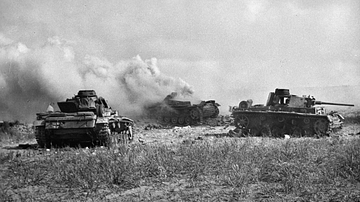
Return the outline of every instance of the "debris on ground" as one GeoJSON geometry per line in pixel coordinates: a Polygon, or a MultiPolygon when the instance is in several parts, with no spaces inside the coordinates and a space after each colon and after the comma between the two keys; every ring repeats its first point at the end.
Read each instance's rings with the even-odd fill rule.
{"type": "Polygon", "coordinates": [[[145,130],[161,129],[163,128],[163,126],[159,124],[149,124],[145,126],[144,129],[145,130]]]}
{"type": "Polygon", "coordinates": [[[191,130],[191,126],[179,127],[175,126],[172,131],[176,133],[179,132],[187,131],[191,130]]]}
{"type": "Polygon", "coordinates": [[[18,147],[20,149],[37,149],[38,148],[38,144],[19,144],[18,147]]]}

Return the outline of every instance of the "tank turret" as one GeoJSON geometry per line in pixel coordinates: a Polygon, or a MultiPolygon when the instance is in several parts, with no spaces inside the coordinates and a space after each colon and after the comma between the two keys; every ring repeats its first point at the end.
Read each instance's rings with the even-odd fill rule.
{"type": "Polygon", "coordinates": [[[103,97],[99,97],[97,96],[95,91],[93,90],[80,90],[77,95],[64,101],[60,102],[57,103],[60,109],[60,111],[66,113],[83,112],[87,111],[92,112],[101,117],[104,113],[112,111],[111,110],[107,102],[103,97]]]}
{"type": "Polygon", "coordinates": [[[312,96],[305,96],[305,95],[301,97],[296,95],[291,95],[289,89],[276,89],[275,92],[270,92],[268,98],[268,102],[267,100],[266,106],[282,107],[299,108],[310,108],[315,106],[316,105],[328,105],[347,106],[354,106],[353,104],[349,104],[337,103],[318,101],[312,96]]]}

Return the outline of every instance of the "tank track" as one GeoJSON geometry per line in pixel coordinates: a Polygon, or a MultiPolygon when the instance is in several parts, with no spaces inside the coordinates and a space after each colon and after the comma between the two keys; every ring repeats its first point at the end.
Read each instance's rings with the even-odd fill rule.
{"type": "Polygon", "coordinates": [[[219,109],[215,107],[215,111],[211,116],[205,117],[203,117],[203,112],[201,109],[197,108],[193,108],[190,110],[186,110],[182,111],[178,110],[177,113],[163,113],[159,115],[158,116],[158,121],[165,125],[178,126],[184,126],[200,124],[206,122],[207,124],[207,120],[213,119],[217,117],[219,113],[219,109]]]}
{"type": "Polygon", "coordinates": [[[293,137],[320,137],[328,135],[329,131],[329,125],[330,123],[326,116],[301,116],[294,114],[277,114],[255,113],[239,113],[234,116],[234,123],[237,130],[242,132],[249,136],[257,136],[280,137],[284,137],[285,133],[293,137]]]}
{"type": "Polygon", "coordinates": [[[151,119],[156,119],[160,124],[168,126],[186,126],[193,125],[202,124],[208,119],[217,118],[219,114],[219,109],[217,105],[212,103],[206,103],[205,105],[181,106],[175,106],[177,105],[164,107],[161,105],[153,107],[148,110],[146,115],[151,119]]]}
{"type": "Polygon", "coordinates": [[[38,144],[40,148],[49,148],[50,146],[50,142],[49,137],[47,137],[45,129],[46,128],[42,126],[38,126],[37,128],[36,126],[35,133],[35,137],[38,144]]]}
{"type": "Polygon", "coordinates": [[[191,125],[195,123],[196,123],[196,119],[194,119],[189,116],[177,116],[173,115],[175,116],[165,116],[161,117],[161,122],[167,125],[178,125],[182,126],[191,125]]]}
{"type": "Polygon", "coordinates": [[[119,133],[117,132],[113,132],[112,134],[107,137],[107,139],[106,146],[111,147],[113,146],[124,145],[128,144],[132,141],[129,138],[128,134],[124,132],[119,133]]]}
{"type": "Polygon", "coordinates": [[[105,137],[105,141],[103,141],[103,146],[111,147],[121,145],[125,145],[131,143],[133,140],[133,131],[132,126],[124,126],[125,123],[120,123],[116,124],[115,123],[111,124],[110,130],[105,130],[108,131],[105,137]]]}

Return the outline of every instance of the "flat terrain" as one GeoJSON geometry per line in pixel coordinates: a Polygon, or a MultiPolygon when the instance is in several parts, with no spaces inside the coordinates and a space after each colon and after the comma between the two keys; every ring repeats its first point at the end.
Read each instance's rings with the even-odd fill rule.
{"type": "Polygon", "coordinates": [[[280,139],[260,137],[233,137],[227,134],[231,126],[225,129],[224,126],[204,126],[165,128],[157,129],[157,125],[145,122],[138,122],[135,132],[135,141],[129,145],[112,148],[71,148],[37,149],[34,139],[15,141],[8,139],[2,142],[0,153],[0,176],[2,180],[0,184],[0,199],[7,201],[145,201],[328,201],[360,201],[360,126],[356,123],[346,124],[342,131],[323,138],[300,138],[280,139]]]}

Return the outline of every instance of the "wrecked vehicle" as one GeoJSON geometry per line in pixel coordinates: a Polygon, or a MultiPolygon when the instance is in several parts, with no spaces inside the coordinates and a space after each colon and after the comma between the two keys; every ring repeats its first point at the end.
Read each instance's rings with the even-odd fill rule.
{"type": "Polygon", "coordinates": [[[80,90],[77,95],[65,101],[59,102],[57,103],[59,107],[60,111],[54,111],[52,106],[50,105],[46,113],[37,113],[34,123],[36,139],[39,147],[50,147],[54,145],[74,144],[89,143],[93,145],[102,145],[109,146],[120,143],[128,143],[133,140],[133,133],[132,129],[134,121],[126,117],[119,116],[117,111],[112,109],[111,108],[103,97],[97,97],[95,90],[80,90]]]}
{"type": "Polygon", "coordinates": [[[302,96],[302,97],[290,94],[289,89],[276,89],[275,92],[270,92],[267,100],[266,105],[254,105],[252,100],[241,101],[238,106],[231,108],[232,116],[234,119],[235,131],[239,132],[239,131],[252,136],[264,136],[283,137],[285,133],[295,137],[308,136],[314,136],[318,137],[327,135],[331,131],[341,129],[344,117],[343,117],[337,112],[326,113],[324,107],[319,107],[316,105],[327,105],[350,106],[355,106],[352,104],[346,104],[317,101],[314,97],[306,96],[302,96]]]}
{"type": "Polygon", "coordinates": [[[181,126],[186,125],[193,125],[202,123],[206,120],[213,118],[217,118],[219,114],[219,110],[218,106],[221,106],[213,100],[202,101],[198,104],[193,104],[189,101],[182,101],[176,100],[177,94],[178,93],[174,92],[169,95],[161,102],[150,105],[145,108],[147,115],[151,118],[159,120],[161,124],[170,125],[177,125],[181,126]]]}

